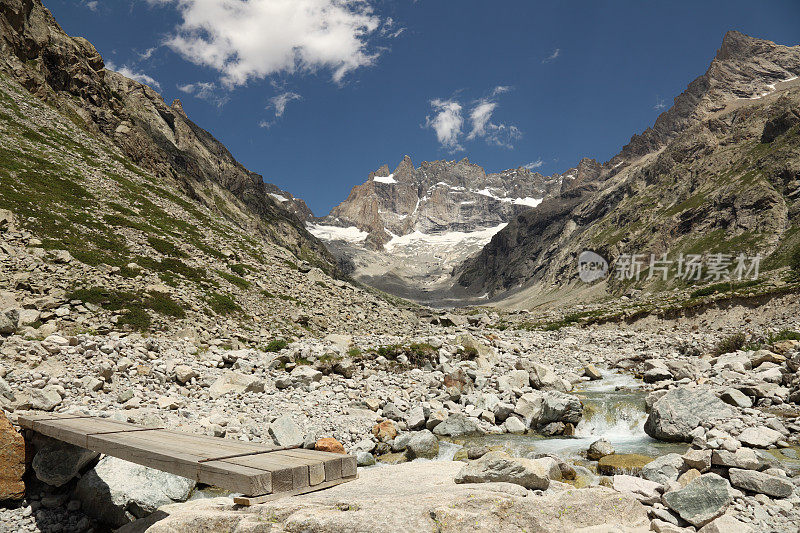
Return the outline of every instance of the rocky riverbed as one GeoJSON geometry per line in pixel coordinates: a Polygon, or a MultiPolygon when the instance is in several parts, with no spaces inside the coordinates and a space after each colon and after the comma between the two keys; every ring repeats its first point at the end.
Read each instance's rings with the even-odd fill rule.
{"type": "Polygon", "coordinates": [[[720,334],[681,327],[668,332],[622,330],[616,327],[568,328],[553,332],[494,329],[467,321],[461,327],[429,325],[416,337],[332,335],[273,346],[270,350],[232,349],[212,342],[141,335],[6,337],[1,349],[0,400],[11,421],[28,410],[87,414],[246,441],[344,449],[358,457],[362,479],[321,494],[283,500],[244,511],[233,509],[229,499],[205,499],[212,492],[187,480],[43,439],[29,438],[28,469],[21,492],[18,478],[26,462],[22,437],[7,423],[2,432],[4,472],[16,473],[0,483],[8,502],[0,511],[0,521],[12,531],[101,531],[144,518],[166,504],[170,518],[151,530],[200,530],[208,524],[249,522],[274,512],[274,524],[291,531],[301,516],[313,531],[334,531],[345,522],[356,531],[372,531],[377,519],[390,523],[399,519],[374,491],[382,479],[396,479],[395,490],[425,479],[406,496],[419,524],[455,531],[473,516],[466,511],[455,517],[435,513],[468,497],[475,513],[498,492],[510,512],[503,518],[480,518],[478,530],[511,530],[526,521],[533,530],[550,531],[546,516],[537,527],[531,510],[546,502],[553,513],[613,496],[628,506],[622,515],[600,513],[562,524],[564,528],[621,526],[660,531],[729,531],[733,524],[743,531],[795,531],[800,521],[797,469],[799,342],[788,340],[717,354],[720,334]]]}

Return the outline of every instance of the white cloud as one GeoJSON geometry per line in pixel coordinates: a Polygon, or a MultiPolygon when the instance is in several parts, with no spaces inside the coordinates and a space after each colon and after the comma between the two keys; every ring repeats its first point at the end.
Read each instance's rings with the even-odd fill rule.
{"type": "Polygon", "coordinates": [[[192,95],[199,99],[205,100],[221,107],[228,102],[229,98],[226,94],[220,94],[220,91],[216,84],[212,82],[197,82],[177,86],[178,90],[184,93],[192,95]]]}
{"type": "Polygon", "coordinates": [[[459,141],[462,131],[464,120],[462,116],[462,105],[453,100],[444,100],[436,99],[429,102],[437,113],[432,117],[430,116],[426,117],[426,127],[433,128],[440,144],[452,152],[464,150],[459,141]]]}
{"type": "Polygon", "coordinates": [[[486,130],[493,113],[497,106],[497,103],[485,100],[478,103],[473,109],[470,114],[470,119],[472,123],[472,129],[466,140],[472,140],[478,137],[482,137],[486,135],[486,130]]]}
{"type": "Polygon", "coordinates": [[[542,167],[544,164],[543,160],[540,158],[535,161],[527,163],[529,164],[524,165],[524,169],[525,168],[529,170],[534,170],[542,167]]]}
{"type": "Polygon", "coordinates": [[[149,86],[159,92],[161,89],[160,83],[146,73],[134,71],[131,67],[125,65],[118,67],[112,61],[106,61],[106,68],[138,82],[149,86]]]}
{"type": "Polygon", "coordinates": [[[85,1],[84,4],[86,7],[92,11],[97,11],[99,6],[99,1],[95,0],[91,0],[89,1],[85,1]]]}
{"type": "Polygon", "coordinates": [[[275,117],[281,117],[284,113],[287,105],[292,101],[302,99],[301,95],[290,91],[287,91],[270,99],[270,107],[275,109],[275,117]]]}
{"type": "Polygon", "coordinates": [[[542,60],[542,63],[547,63],[553,61],[559,57],[561,53],[561,52],[560,48],[555,48],[553,52],[549,56],[542,60]]]}
{"type": "MultiPolygon", "coordinates": [[[[499,104],[495,100],[496,96],[509,92],[512,87],[504,86],[497,86],[490,92],[490,96],[471,102],[471,109],[467,116],[471,129],[464,140],[471,141],[478,139],[484,139],[487,143],[512,149],[514,141],[522,137],[522,133],[516,126],[500,123],[495,123],[491,120],[499,104]]],[[[427,116],[425,126],[433,128],[441,145],[452,152],[463,150],[461,143],[462,131],[464,120],[462,116],[463,105],[455,99],[431,101],[431,105],[437,112],[433,118],[427,116]]]]}
{"type": "Polygon", "coordinates": [[[658,110],[660,110],[666,108],[666,105],[664,99],[657,96],[656,99],[656,104],[655,104],[653,109],[658,110]]]}
{"type": "Polygon", "coordinates": [[[182,19],[174,34],[166,40],[166,44],[189,61],[215,69],[222,74],[222,83],[229,88],[245,84],[252,79],[260,79],[280,73],[311,72],[323,69],[330,70],[334,81],[338,83],[350,72],[373,63],[380,53],[370,48],[368,40],[381,26],[381,20],[365,0],[148,0],[150,4],[172,5],[179,11],[182,19]]]}
{"type": "Polygon", "coordinates": [[[139,54],[139,58],[142,60],[146,60],[151,58],[154,53],[158,48],[159,47],[152,47],[139,54]]]}

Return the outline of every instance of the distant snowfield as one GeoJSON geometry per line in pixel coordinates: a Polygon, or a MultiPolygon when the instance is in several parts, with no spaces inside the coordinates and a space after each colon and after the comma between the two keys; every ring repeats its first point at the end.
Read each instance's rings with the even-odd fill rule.
{"type": "Polygon", "coordinates": [[[527,197],[523,198],[518,198],[511,201],[516,205],[523,205],[532,207],[536,207],[543,202],[543,198],[538,198],[527,197]]]}
{"type": "Polygon", "coordinates": [[[373,177],[373,181],[380,183],[389,184],[393,184],[398,182],[394,179],[394,174],[390,174],[390,175],[385,177],[377,176],[373,177]]]}
{"type": "Polygon", "coordinates": [[[369,234],[361,230],[354,226],[344,228],[336,226],[320,225],[308,223],[307,226],[308,231],[317,238],[328,241],[343,241],[351,243],[361,243],[365,241],[369,234]]]}
{"type": "Polygon", "coordinates": [[[385,246],[386,251],[391,252],[407,248],[413,248],[421,246],[429,246],[435,248],[441,248],[470,245],[473,246],[482,246],[488,243],[494,235],[507,226],[507,223],[503,223],[497,226],[473,232],[450,232],[439,234],[426,234],[418,231],[402,236],[394,236],[385,246]]]}
{"type": "Polygon", "coordinates": [[[483,190],[471,191],[479,195],[486,196],[499,201],[507,203],[512,203],[515,205],[523,205],[533,207],[538,206],[543,200],[543,198],[534,198],[530,197],[520,198],[499,197],[487,188],[481,189],[483,190]]]}

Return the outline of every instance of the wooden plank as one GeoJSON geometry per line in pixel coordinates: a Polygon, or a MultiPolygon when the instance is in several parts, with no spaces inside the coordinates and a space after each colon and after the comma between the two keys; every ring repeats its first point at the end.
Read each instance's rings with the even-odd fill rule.
{"type": "Polygon", "coordinates": [[[200,483],[216,486],[245,494],[262,494],[274,491],[271,472],[252,467],[214,462],[200,463],[201,456],[181,452],[172,447],[165,446],[138,438],[132,434],[94,435],[89,437],[89,449],[125,460],[192,479],[200,483]]]}
{"type": "Polygon", "coordinates": [[[297,462],[306,465],[308,469],[309,485],[317,485],[325,481],[325,472],[324,463],[320,457],[311,456],[308,454],[304,454],[302,450],[293,449],[280,451],[271,452],[265,455],[272,459],[277,458],[297,462]]]}
{"type": "Polygon", "coordinates": [[[260,469],[272,472],[273,476],[273,493],[282,490],[292,490],[296,488],[301,488],[310,485],[309,470],[307,463],[300,459],[284,457],[272,457],[277,452],[271,452],[266,454],[249,456],[244,458],[237,458],[221,461],[221,463],[234,464],[260,469]],[[280,479],[284,484],[279,488],[275,487],[276,479],[280,479]]]}
{"type": "Polygon", "coordinates": [[[334,486],[357,479],[357,475],[350,478],[341,478],[337,480],[327,481],[318,485],[295,490],[252,497],[234,497],[234,504],[239,505],[248,506],[260,504],[286,497],[296,496],[303,494],[311,493],[333,487],[334,486]]]}

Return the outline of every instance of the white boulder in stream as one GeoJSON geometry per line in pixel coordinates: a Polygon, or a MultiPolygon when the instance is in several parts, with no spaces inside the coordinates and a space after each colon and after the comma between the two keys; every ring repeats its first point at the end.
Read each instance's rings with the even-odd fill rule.
{"type": "Polygon", "coordinates": [[[702,423],[718,419],[726,419],[734,416],[735,412],[733,408],[722,401],[706,387],[679,387],[669,391],[654,404],[644,426],[645,432],[652,437],[660,440],[676,442],[693,440],[690,433],[702,423]]]}
{"type": "Polygon", "coordinates": [[[196,483],[192,480],[111,457],[106,456],[91,470],[80,479],[75,490],[76,498],[81,501],[81,507],[87,514],[112,527],[120,527],[135,519],[145,517],[164,505],[187,500],[196,483]]]}
{"type": "Polygon", "coordinates": [[[503,452],[489,452],[480,458],[465,465],[455,478],[456,483],[506,482],[516,484],[532,490],[544,490],[548,488],[550,483],[550,464],[539,460],[512,457],[503,452]]]}

